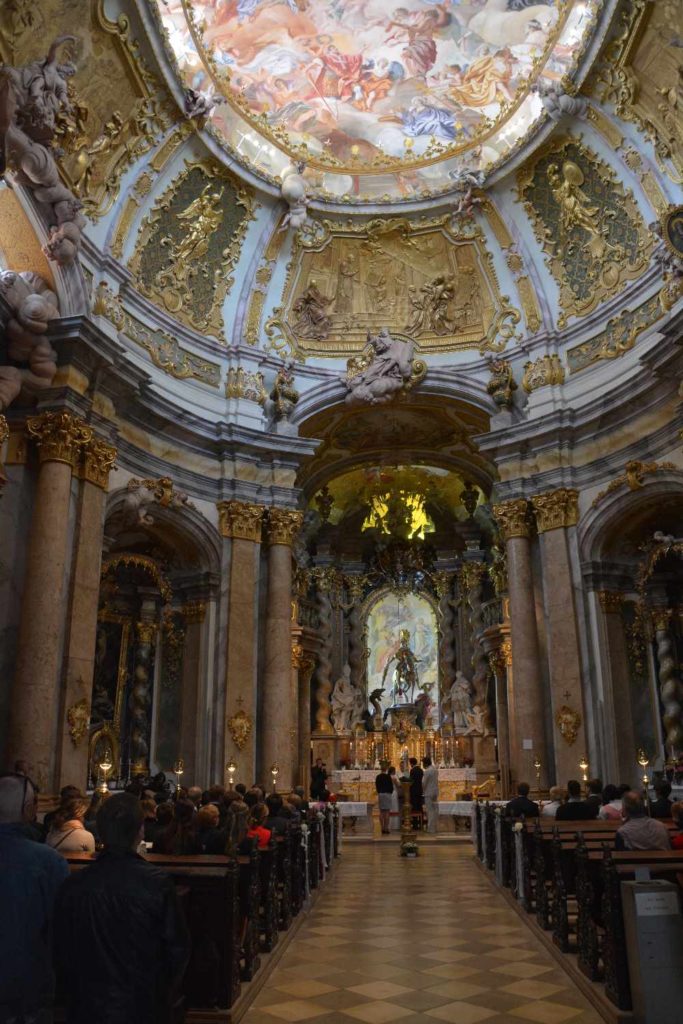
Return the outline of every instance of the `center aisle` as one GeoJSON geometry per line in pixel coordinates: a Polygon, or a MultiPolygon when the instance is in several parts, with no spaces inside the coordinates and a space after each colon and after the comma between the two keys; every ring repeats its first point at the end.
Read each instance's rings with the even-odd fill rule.
{"type": "Polygon", "coordinates": [[[473,863],[470,844],[423,847],[417,860],[400,859],[397,844],[347,845],[315,908],[290,945],[244,1019],[245,1024],[272,1024],[276,1021],[313,1021],[317,1024],[350,1024],[351,1020],[374,1024],[446,1021],[455,1024],[539,1022],[543,1024],[601,1024],[602,1020],[568,977],[473,863]]]}

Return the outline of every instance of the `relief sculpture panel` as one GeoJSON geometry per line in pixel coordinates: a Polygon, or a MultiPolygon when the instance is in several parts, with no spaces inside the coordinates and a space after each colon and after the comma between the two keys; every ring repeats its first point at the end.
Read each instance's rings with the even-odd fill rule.
{"type": "Polygon", "coordinates": [[[558,317],[558,326],[563,328],[569,316],[587,315],[602,301],[620,291],[627,282],[640,276],[648,265],[654,241],[647,229],[631,192],[623,187],[610,167],[580,142],[570,137],[558,137],[545,147],[518,172],[518,194],[530,218],[552,274],[559,284],[561,308],[558,317]]]}
{"type": "Polygon", "coordinates": [[[369,333],[385,325],[394,333],[410,335],[421,351],[445,351],[458,348],[500,349],[512,336],[520,315],[499,292],[497,281],[481,235],[475,229],[463,237],[453,229],[448,217],[417,224],[400,219],[378,220],[362,226],[327,221],[315,224],[297,234],[282,302],[266,325],[269,348],[298,355],[343,356],[363,350],[369,333]]]}

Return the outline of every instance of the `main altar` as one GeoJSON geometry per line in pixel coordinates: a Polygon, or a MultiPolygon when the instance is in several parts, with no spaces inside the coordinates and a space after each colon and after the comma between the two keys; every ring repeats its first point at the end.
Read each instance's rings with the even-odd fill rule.
{"type": "MultiPolygon", "coordinates": [[[[338,794],[343,800],[372,803],[376,802],[375,780],[377,773],[377,768],[371,769],[342,769],[331,772],[327,784],[330,792],[338,794]]],[[[471,794],[473,785],[477,784],[477,772],[473,767],[463,768],[451,768],[439,767],[438,772],[439,800],[446,801],[457,800],[467,794],[471,794]]]]}

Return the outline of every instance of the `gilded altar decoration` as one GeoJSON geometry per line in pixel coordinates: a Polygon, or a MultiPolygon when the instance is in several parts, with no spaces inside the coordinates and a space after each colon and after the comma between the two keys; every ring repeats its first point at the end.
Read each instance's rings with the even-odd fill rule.
{"type": "Polygon", "coordinates": [[[516,537],[530,537],[531,529],[528,504],[526,500],[520,498],[507,501],[493,506],[493,513],[503,536],[506,541],[516,537]]]}
{"type": "Polygon", "coordinates": [[[572,745],[576,740],[582,723],[582,718],[579,712],[564,704],[558,710],[555,717],[555,722],[560,733],[568,745],[572,745]]]}
{"type": "Polygon", "coordinates": [[[565,379],[565,369],[558,354],[548,354],[534,361],[530,361],[525,364],[522,384],[523,388],[528,394],[542,387],[563,384],[565,379]]]}
{"type": "Polygon", "coordinates": [[[458,348],[501,351],[514,334],[521,315],[499,291],[497,279],[482,234],[474,223],[461,231],[448,216],[413,223],[401,218],[377,219],[361,224],[328,221],[307,223],[295,237],[281,304],[264,324],[269,350],[298,356],[341,356],[362,351],[368,334],[384,323],[392,335],[406,334],[419,341],[421,351],[447,351],[458,348]]]}
{"type": "Polygon", "coordinates": [[[597,96],[602,103],[612,103],[618,117],[637,126],[652,143],[659,167],[673,180],[679,183],[683,180],[683,139],[680,129],[681,68],[680,63],[680,3],[676,0],[660,0],[655,4],[642,0],[628,0],[622,5],[617,33],[604,48],[593,85],[597,96]]]}
{"type": "Polygon", "coordinates": [[[578,521],[578,491],[570,488],[558,488],[556,490],[532,496],[531,501],[536,518],[537,527],[539,534],[555,529],[575,526],[578,521]]]}
{"type": "Polygon", "coordinates": [[[180,609],[180,613],[186,625],[204,623],[206,612],[206,603],[202,601],[188,601],[180,609]]]}
{"type": "Polygon", "coordinates": [[[241,398],[263,405],[267,395],[265,390],[263,374],[259,372],[250,372],[241,367],[228,369],[225,387],[225,398],[241,398]]]}
{"type": "Polygon", "coordinates": [[[513,393],[517,388],[510,362],[502,357],[498,356],[488,356],[488,362],[490,377],[486,389],[496,405],[501,409],[510,410],[513,406],[513,393]]]}
{"type": "Polygon", "coordinates": [[[241,752],[245,747],[253,728],[253,721],[251,716],[241,708],[236,713],[229,718],[227,722],[228,728],[237,749],[241,752]]]}
{"type": "Polygon", "coordinates": [[[387,327],[382,327],[375,336],[368,332],[367,345],[360,355],[349,360],[345,382],[347,390],[346,404],[384,404],[400,393],[405,393],[423,380],[428,370],[424,361],[414,359],[415,342],[409,337],[392,336],[387,327]]]}
{"type": "Polygon", "coordinates": [[[621,592],[601,590],[597,592],[598,599],[602,610],[606,613],[611,614],[619,614],[624,604],[624,596],[621,592]]]}
{"type": "Polygon", "coordinates": [[[87,734],[90,721],[90,711],[89,704],[86,698],[82,698],[67,709],[66,717],[69,729],[69,735],[74,746],[77,747],[87,734]]]}
{"type": "Polygon", "coordinates": [[[612,481],[605,489],[598,493],[592,503],[592,507],[597,507],[607,495],[623,487],[627,487],[632,491],[640,489],[644,486],[645,482],[644,478],[649,475],[668,470],[677,470],[677,466],[671,462],[655,463],[657,462],[646,463],[639,460],[631,460],[626,463],[622,474],[612,481]]]}
{"type": "Polygon", "coordinates": [[[120,295],[113,293],[108,282],[101,280],[97,284],[92,297],[91,309],[94,316],[102,316],[115,326],[118,330],[123,330],[125,323],[125,314],[120,295]]]}
{"type": "Polygon", "coordinates": [[[252,191],[214,161],[206,160],[196,163],[188,163],[157,201],[152,212],[143,223],[130,266],[139,289],[187,325],[222,340],[224,336],[222,304],[234,281],[233,274],[248,226],[254,215],[255,204],[252,191]]]}
{"type": "Polygon", "coordinates": [[[559,284],[561,309],[557,326],[564,327],[568,317],[588,315],[600,302],[622,290],[627,282],[638,277],[647,267],[654,242],[643,221],[631,192],[622,185],[612,168],[579,141],[567,136],[558,136],[534,155],[518,173],[518,194],[531,220],[538,240],[544,249],[551,272],[559,284]]]}
{"type": "Polygon", "coordinates": [[[67,411],[47,412],[28,419],[26,424],[28,436],[35,442],[38,449],[40,462],[63,462],[75,467],[84,447],[93,440],[93,430],[84,421],[67,411]]]}
{"type": "Polygon", "coordinates": [[[247,503],[236,500],[221,501],[217,505],[219,517],[219,527],[221,535],[228,538],[247,540],[257,543],[261,541],[264,508],[260,505],[247,503]]]}

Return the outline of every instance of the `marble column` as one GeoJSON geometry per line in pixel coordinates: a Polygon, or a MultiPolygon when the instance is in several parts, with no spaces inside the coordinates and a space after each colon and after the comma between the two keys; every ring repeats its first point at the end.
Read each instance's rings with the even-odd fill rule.
{"type": "Polygon", "coordinates": [[[612,763],[607,759],[606,777],[629,781],[636,785],[640,782],[636,762],[636,744],[630,692],[630,671],[627,642],[622,615],[624,598],[621,593],[613,591],[598,591],[597,596],[602,613],[601,650],[598,654],[604,666],[603,675],[607,677],[607,692],[604,711],[604,727],[608,730],[609,748],[612,753],[612,763]]]}
{"type": "Polygon", "coordinates": [[[303,786],[306,794],[310,792],[311,744],[311,678],[316,659],[299,644],[296,649],[292,649],[292,665],[296,678],[297,688],[296,703],[298,716],[297,729],[298,750],[297,755],[298,766],[296,784],[303,786]]]}
{"type": "MultiPolygon", "coordinates": [[[[490,669],[482,638],[484,623],[482,608],[483,581],[487,573],[486,565],[480,561],[468,561],[463,564],[460,574],[462,592],[466,593],[470,612],[470,629],[472,652],[472,663],[473,707],[483,709],[485,714],[484,719],[488,729],[491,725],[488,712],[488,685],[490,669]]],[[[486,779],[497,768],[493,736],[483,734],[472,736],[473,747],[474,767],[478,775],[486,779]]]]}
{"type": "Polygon", "coordinates": [[[198,736],[198,716],[202,709],[198,707],[199,693],[199,679],[201,668],[201,644],[206,612],[206,605],[204,601],[192,600],[183,605],[181,611],[185,626],[185,638],[182,667],[181,716],[179,728],[179,755],[185,762],[185,778],[191,782],[200,777],[197,758],[198,736]]]}
{"type": "Polygon", "coordinates": [[[514,700],[512,704],[513,727],[511,733],[510,765],[513,782],[527,781],[532,785],[535,778],[533,763],[537,757],[541,763],[541,786],[547,786],[549,770],[544,720],[544,696],[538,639],[530,547],[530,527],[527,502],[523,499],[513,499],[494,506],[494,513],[506,542],[506,547],[510,609],[514,700]]]}
{"type": "Polygon", "coordinates": [[[88,724],[93,681],[106,494],[110,472],[116,458],[116,449],[99,438],[95,437],[83,447],[79,474],[82,478],[78,502],[64,665],[65,680],[62,701],[61,727],[57,739],[57,786],[75,784],[85,788],[88,776],[88,724]]]}
{"type": "Polygon", "coordinates": [[[349,576],[347,582],[350,604],[348,612],[348,661],[351,671],[351,682],[357,688],[363,687],[364,651],[363,624],[361,616],[363,595],[365,587],[365,581],[363,577],[359,576],[349,576]]]}
{"type": "Polygon", "coordinates": [[[256,779],[256,736],[255,732],[258,628],[258,592],[260,548],[264,508],[259,505],[230,500],[218,504],[220,530],[223,536],[231,539],[231,550],[229,579],[225,707],[224,758],[226,762],[233,757],[237,765],[236,782],[243,782],[249,787],[256,779]]]}
{"type": "Polygon", "coordinates": [[[506,662],[505,652],[502,646],[490,652],[488,658],[495,684],[496,724],[498,764],[500,773],[501,791],[503,798],[509,797],[511,792],[510,771],[510,741],[506,662]]]}
{"type": "Polygon", "coordinates": [[[133,676],[133,682],[128,703],[130,719],[130,742],[129,751],[130,773],[133,777],[138,774],[146,775],[149,771],[150,755],[152,695],[154,686],[154,668],[159,628],[157,602],[153,599],[142,601],[141,619],[135,623],[135,650],[133,676]]]}
{"type": "Polygon", "coordinates": [[[578,519],[578,491],[560,487],[553,491],[533,496],[531,502],[535,513],[540,546],[547,634],[551,702],[554,732],[555,776],[558,783],[565,784],[567,780],[578,777],[580,760],[587,754],[580,647],[576,607],[568,541],[568,529],[575,526],[578,519]]]}
{"type": "Polygon", "coordinates": [[[279,767],[277,782],[279,788],[290,790],[295,781],[295,766],[292,754],[292,734],[297,729],[297,710],[291,699],[291,664],[292,542],[302,523],[302,513],[286,509],[270,508],[267,519],[268,579],[265,631],[264,669],[260,695],[261,717],[261,741],[260,778],[269,781],[273,764],[279,767]]]}
{"type": "Polygon", "coordinates": [[[27,432],[38,448],[39,464],[29,536],[8,744],[10,764],[18,757],[29,762],[33,776],[43,792],[54,793],[56,786],[56,756],[58,728],[59,685],[65,617],[65,592],[69,538],[69,514],[72,472],[84,447],[94,439],[92,429],[68,411],[42,413],[27,420],[27,432]]]}
{"type": "Polygon", "coordinates": [[[665,607],[655,607],[652,614],[657,650],[658,671],[664,730],[665,759],[678,757],[683,751],[683,687],[676,670],[675,649],[671,627],[672,610],[665,607]]]}

